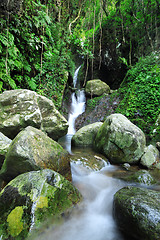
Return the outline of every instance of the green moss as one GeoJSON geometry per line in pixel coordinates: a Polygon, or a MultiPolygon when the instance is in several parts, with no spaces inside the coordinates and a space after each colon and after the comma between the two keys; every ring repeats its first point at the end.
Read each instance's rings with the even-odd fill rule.
{"type": "Polygon", "coordinates": [[[9,214],[7,218],[8,226],[8,232],[14,237],[18,236],[22,231],[23,229],[23,224],[22,220],[23,210],[22,206],[19,206],[12,210],[10,214],[9,214]]]}
{"type": "Polygon", "coordinates": [[[40,196],[37,200],[36,206],[36,210],[38,208],[42,208],[46,207],[47,209],[48,205],[48,198],[44,196],[40,196]]]}

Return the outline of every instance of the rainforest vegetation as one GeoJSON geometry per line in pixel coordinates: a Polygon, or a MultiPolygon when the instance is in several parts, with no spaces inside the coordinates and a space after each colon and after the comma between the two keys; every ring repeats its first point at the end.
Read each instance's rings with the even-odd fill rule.
{"type": "Polygon", "coordinates": [[[90,79],[99,78],[109,84],[112,89],[118,89],[122,100],[117,110],[127,116],[142,128],[142,124],[150,133],[153,123],[158,116],[160,110],[159,106],[160,98],[160,62],[159,58],[160,36],[160,5],[159,0],[52,0],[16,0],[12,1],[2,0],[0,4],[0,21],[1,25],[0,38],[0,93],[6,90],[25,88],[35,91],[52,99],[58,109],[61,108],[64,93],[71,82],[75,68],[82,63],[81,74],[81,85],[85,86],[86,81],[90,79]]]}

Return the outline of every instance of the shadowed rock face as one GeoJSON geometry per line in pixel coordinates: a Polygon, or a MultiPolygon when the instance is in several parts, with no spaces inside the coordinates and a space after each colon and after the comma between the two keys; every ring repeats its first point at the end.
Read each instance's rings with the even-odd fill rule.
{"type": "Polygon", "coordinates": [[[12,139],[22,130],[28,126],[32,126],[36,128],[40,129],[46,132],[48,136],[55,140],[63,136],[67,133],[68,128],[68,124],[66,119],[61,115],[55,107],[52,101],[32,91],[23,89],[16,90],[6,91],[0,94],[0,130],[3,134],[12,139]]]}
{"type": "Polygon", "coordinates": [[[115,164],[128,162],[129,163],[137,163],[140,159],[143,153],[144,153],[144,149],[146,145],[146,141],[145,136],[141,129],[140,129],[132,123],[124,116],[121,114],[113,114],[109,116],[100,128],[96,136],[94,145],[97,150],[105,154],[110,161],[111,163],[115,163],[115,164]]]}
{"type": "MultiPolygon", "coordinates": [[[[120,190],[115,194],[114,199],[114,216],[116,220],[119,227],[124,234],[130,237],[134,237],[139,240],[159,240],[160,232],[160,193],[153,190],[146,189],[134,187],[125,187],[120,190]]],[[[129,239],[131,238],[126,238],[129,239]]]]}

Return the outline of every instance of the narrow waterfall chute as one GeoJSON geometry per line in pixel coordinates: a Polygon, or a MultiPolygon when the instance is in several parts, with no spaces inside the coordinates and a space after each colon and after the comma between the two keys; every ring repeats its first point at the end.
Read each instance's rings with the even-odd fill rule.
{"type": "MultiPolygon", "coordinates": [[[[77,117],[85,111],[85,102],[86,102],[84,90],[78,89],[77,92],[72,93],[71,100],[72,98],[70,113],[69,112],[68,123],[69,124],[68,133],[70,135],[74,135],[76,131],[75,126],[75,121],[77,117]]],[[[73,84],[74,88],[76,87],[78,78],[78,73],[80,69],[81,66],[76,69],[73,80],[73,84]]]]}

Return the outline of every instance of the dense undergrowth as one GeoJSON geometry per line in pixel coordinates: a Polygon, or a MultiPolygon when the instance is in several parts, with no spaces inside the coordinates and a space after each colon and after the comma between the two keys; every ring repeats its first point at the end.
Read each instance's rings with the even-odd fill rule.
{"type": "Polygon", "coordinates": [[[160,53],[156,52],[144,58],[141,58],[137,64],[128,71],[124,80],[122,83],[118,92],[122,99],[116,111],[116,112],[121,113],[128,117],[131,121],[141,128],[144,132],[150,135],[153,131],[155,122],[158,117],[160,113],[160,53]]]}
{"type": "Polygon", "coordinates": [[[35,91],[52,99],[58,109],[61,105],[64,89],[68,79],[68,71],[73,72],[74,70],[74,64],[69,46],[71,39],[65,30],[63,23],[61,23],[56,20],[56,8],[55,4],[45,5],[38,1],[33,1],[25,0],[23,3],[23,10],[10,16],[4,17],[1,21],[0,44],[0,92],[10,89],[26,88],[35,91]]]}

